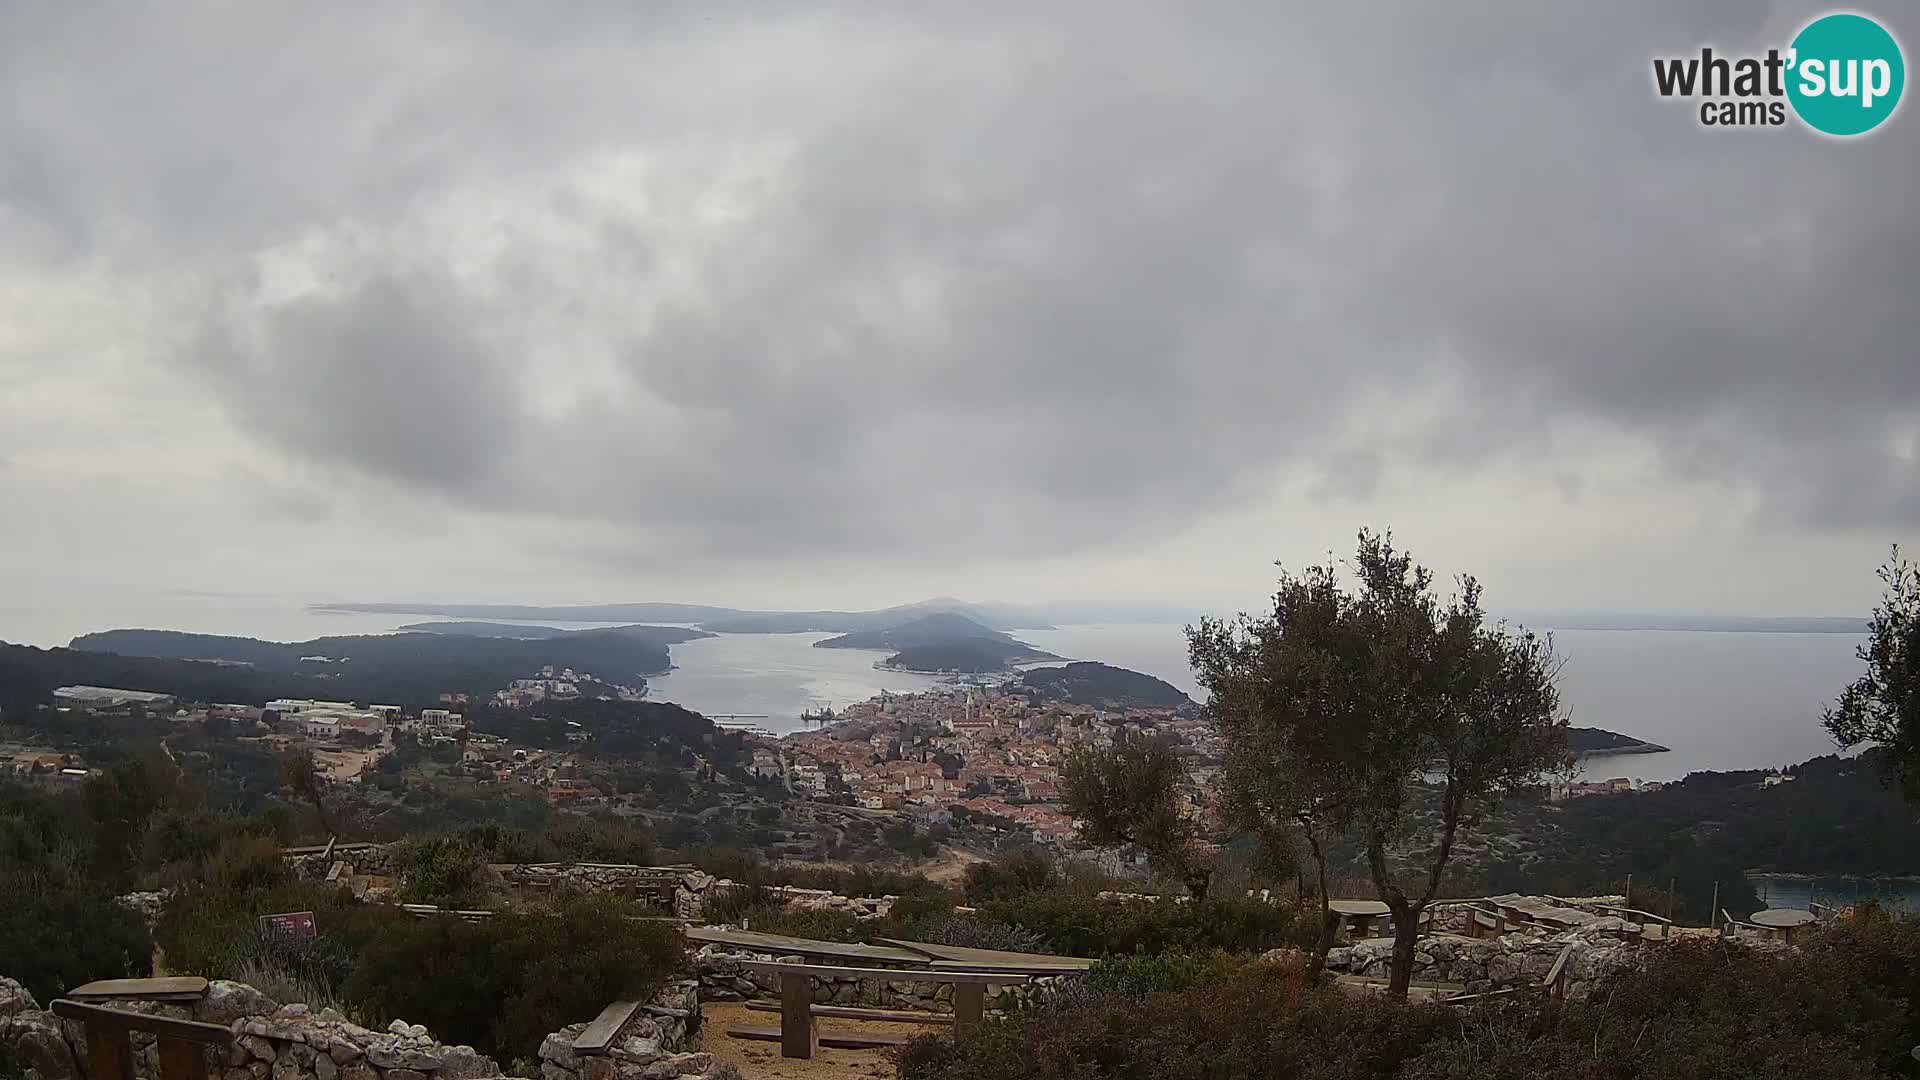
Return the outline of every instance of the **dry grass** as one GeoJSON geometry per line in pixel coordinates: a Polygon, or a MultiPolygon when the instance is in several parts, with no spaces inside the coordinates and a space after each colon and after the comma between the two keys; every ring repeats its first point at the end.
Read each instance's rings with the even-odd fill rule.
{"type": "MultiPolygon", "coordinates": [[[[803,1060],[782,1058],[779,1043],[742,1040],[729,1037],[725,1030],[734,1026],[778,1027],[779,1014],[751,1011],[738,1003],[711,1002],[703,1005],[702,1050],[714,1055],[717,1060],[735,1065],[747,1080],[840,1080],[863,1077],[895,1077],[896,1071],[891,1050],[853,1050],[817,1048],[813,1059],[803,1060]]],[[[897,1036],[949,1030],[939,1027],[822,1017],[819,1022],[822,1031],[897,1036]]]]}

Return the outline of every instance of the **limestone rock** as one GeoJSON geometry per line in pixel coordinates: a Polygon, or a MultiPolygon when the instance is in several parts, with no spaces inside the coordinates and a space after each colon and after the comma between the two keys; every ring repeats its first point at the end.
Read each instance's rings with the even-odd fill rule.
{"type": "Polygon", "coordinates": [[[320,1054],[315,1057],[313,1063],[313,1070],[318,1080],[337,1080],[339,1068],[330,1055],[326,1054],[320,1054]]]}
{"type": "Polygon", "coordinates": [[[360,1046],[341,1037],[335,1036],[329,1038],[326,1049],[329,1057],[335,1065],[346,1066],[362,1058],[364,1053],[360,1046]]]}
{"type": "Polygon", "coordinates": [[[35,998],[21,983],[13,979],[0,976],[0,1018],[10,1017],[25,1011],[37,1011],[39,1007],[35,998]]]}
{"type": "Polygon", "coordinates": [[[661,1049],[657,1039],[635,1036],[624,1036],[608,1047],[608,1055],[617,1061],[643,1065],[648,1064],[661,1057],[661,1049]]]}
{"type": "Polygon", "coordinates": [[[427,1074],[417,1070],[402,1068],[386,1070],[385,1080],[427,1080],[427,1074]]]}
{"type": "Polygon", "coordinates": [[[59,1026],[47,1014],[22,1012],[13,1015],[7,1026],[12,1042],[12,1050],[26,1067],[36,1073],[41,1080],[78,1080],[80,1073],[79,1066],[59,1026]]]}
{"type": "Polygon", "coordinates": [[[546,1036],[539,1048],[538,1055],[543,1061],[554,1063],[559,1067],[570,1071],[581,1069],[581,1060],[572,1050],[572,1040],[584,1029],[584,1025],[574,1025],[546,1036]]]}
{"type": "Polygon", "coordinates": [[[247,1050],[251,1056],[260,1061],[271,1063],[276,1061],[278,1053],[270,1040],[258,1034],[250,1032],[241,1036],[239,1041],[247,1050]]]}
{"type": "Polygon", "coordinates": [[[338,1080],[379,1080],[379,1074],[370,1066],[362,1061],[343,1067],[338,1080]]]}
{"type": "Polygon", "coordinates": [[[300,1065],[289,1055],[283,1055],[273,1063],[271,1071],[271,1080],[302,1080],[303,1071],[300,1065]]]}
{"type": "Polygon", "coordinates": [[[472,1046],[461,1045],[443,1049],[439,1055],[439,1068],[435,1071],[439,1080],[474,1080],[502,1075],[502,1068],[491,1059],[479,1053],[472,1046]]]}

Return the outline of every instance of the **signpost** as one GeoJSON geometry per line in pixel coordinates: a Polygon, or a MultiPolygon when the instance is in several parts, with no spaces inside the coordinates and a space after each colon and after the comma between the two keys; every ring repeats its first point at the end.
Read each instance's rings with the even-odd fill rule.
{"type": "Polygon", "coordinates": [[[315,939],[317,933],[313,911],[296,912],[264,915],[260,917],[260,928],[263,935],[284,937],[290,940],[302,941],[315,939]]]}

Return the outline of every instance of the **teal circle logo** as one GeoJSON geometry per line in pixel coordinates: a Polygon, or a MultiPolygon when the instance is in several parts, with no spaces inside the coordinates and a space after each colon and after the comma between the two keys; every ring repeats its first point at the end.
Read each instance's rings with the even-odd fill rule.
{"type": "Polygon", "coordinates": [[[1840,137],[1865,134],[1884,122],[1897,108],[1904,86],[1904,61],[1897,40],[1875,20],[1852,12],[1826,15],[1806,25],[1791,42],[1787,96],[1800,119],[1821,133],[1840,137]]]}

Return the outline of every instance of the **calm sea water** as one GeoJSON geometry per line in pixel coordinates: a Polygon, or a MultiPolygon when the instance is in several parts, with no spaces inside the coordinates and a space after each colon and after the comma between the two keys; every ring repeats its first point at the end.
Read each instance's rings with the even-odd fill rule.
{"type": "MultiPolygon", "coordinates": [[[[1670,753],[1588,759],[1583,772],[1590,778],[1675,779],[1698,769],[1770,768],[1802,761],[1833,749],[1818,724],[1819,712],[1859,670],[1855,635],[1569,630],[1554,633],[1564,661],[1562,697],[1576,724],[1613,730],[1671,747],[1670,753]]],[[[672,647],[675,671],[651,682],[653,696],[708,713],[767,714],[771,731],[796,730],[804,711],[863,700],[881,691],[908,692],[937,684],[934,678],[874,670],[877,652],[812,648],[824,634],[722,635],[672,647]]],[[[82,592],[36,603],[0,595],[0,640],[55,646],[87,631],[130,626],[235,634],[290,641],[326,635],[387,632],[416,617],[306,611],[300,598],[82,592]]],[[[1019,636],[1038,647],[1071,658],[1096,660],[1153,674],[1197,695],[1180,626],[1163,624],[1108,624],[1023,632],[1019,636]]]]}

